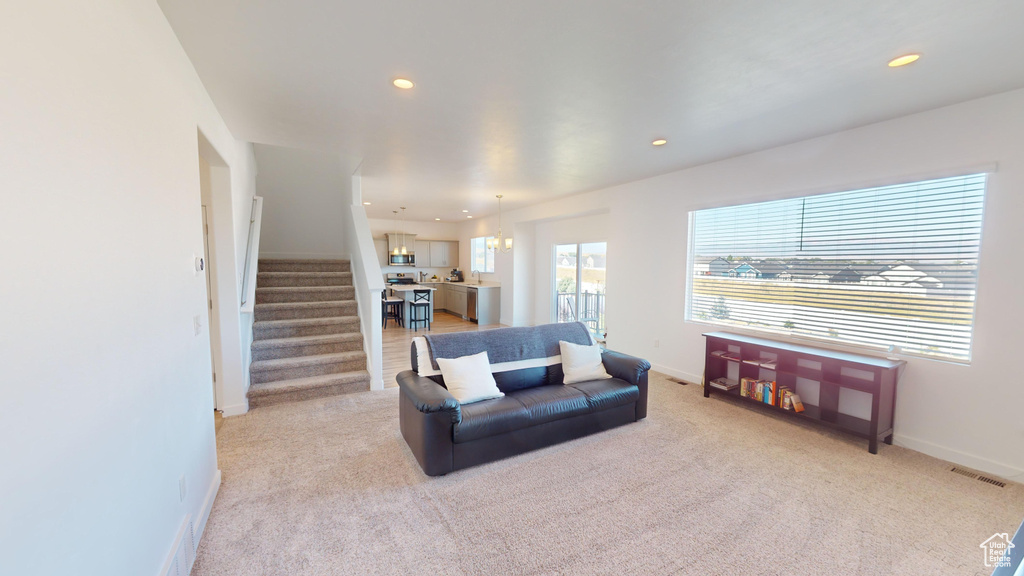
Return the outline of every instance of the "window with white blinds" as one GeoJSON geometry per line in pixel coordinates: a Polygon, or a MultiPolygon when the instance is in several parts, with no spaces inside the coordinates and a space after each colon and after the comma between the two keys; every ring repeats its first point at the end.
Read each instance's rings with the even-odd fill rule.
{"type": "Polygon", "coordinates": [[[710,209],[690,212],[690,246],[691,280],[686,314],[689,320],[865,346],[964,361],[970,358],[986,173],[905,184],[710,209]]]}

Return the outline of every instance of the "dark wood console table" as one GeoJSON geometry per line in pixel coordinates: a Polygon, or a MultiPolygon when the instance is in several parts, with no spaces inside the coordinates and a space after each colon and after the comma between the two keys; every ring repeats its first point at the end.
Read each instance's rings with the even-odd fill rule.
{"type": "Polygon", "coordinates": [[[812,421],[868,439],[870,453],[877,454],[879,440],[892,445],[896,384],[906,363],[902,361],[835,351],[722,332],[705,333],[706,351],[704,381],[704,396],[709,397],[713,393],[760,406],[773,412],[812,421]],[[798,378],[805,389],[817,382],[818,398],[816,403],[807,402],[809,398],[802,398],[804,412],[795,412],[742,396],[739,388],[725,390],[709,385],[711,381],[724,377],[732,385],[742,378],[772,380],[798,393],[798,378]],[[871,395],[871,417],[867,420],[838,412],[840,391],[845,388],[864,392],[871,395]]]}

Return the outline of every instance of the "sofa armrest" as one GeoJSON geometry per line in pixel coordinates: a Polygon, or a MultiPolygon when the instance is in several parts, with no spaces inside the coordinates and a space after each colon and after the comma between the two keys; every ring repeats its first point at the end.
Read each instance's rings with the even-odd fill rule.
{"type": "Polygon", "coordinates": [[[446,389],[428,378],[420,377],[415,371],[407,370],[398,374],[397,379],[399,386],[399,416],[401,433],[420,466],[427,475],[434,476],[446,474],[454,469],[454,456],[453,431],[455,424],[461,421],[461,405],[446,389]]]}
{"type": "Polygon", "coordinates": [[[440,413],[449,414],[453,424],[461,421],[461,405],[447,389],[430,379],[420,376],[412,370],[407,370],[397,374],[397,381],[402,394],[408,398],[416,409],[425,414],[440,413]]]}
{"type": "Polygon", "coordinates": [[[642,359],[617,352],[607,350],[602,353],[603,363],[606,371],[614,377],[634,384],[638,384],[641,377],[646,375],[652,365],[647,361],[642,359]]]}
{"type": "Polygon", "coordinates": [[[607,372],[612,376],[638,386],[639,396],[636,407],[636,420],[645,419],[647,410],[648,382],[648,373],[652,365],[646,360],[609,350],[605,350],[602,355],[602,361],[607,372]]]}

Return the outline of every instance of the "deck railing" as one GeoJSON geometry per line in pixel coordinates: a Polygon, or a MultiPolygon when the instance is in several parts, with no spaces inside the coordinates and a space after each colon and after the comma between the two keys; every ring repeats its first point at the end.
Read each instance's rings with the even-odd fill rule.
{"type": "Polygon", "coordinates": [[[575,293],[558,293],[556,305],[557,309],[557,322],[564,322],[580,321],[587,325],[596,336],[602,336],[606,333],[605,320],[605,294],[596,292],[582,292],[577,303],[575,293]]]}

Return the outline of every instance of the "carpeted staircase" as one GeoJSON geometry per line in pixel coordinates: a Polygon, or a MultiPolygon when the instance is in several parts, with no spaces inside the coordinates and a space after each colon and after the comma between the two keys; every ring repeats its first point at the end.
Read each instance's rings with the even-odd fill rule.
{"type": "Polygon", "coordinates": [[[366,360],[349,262],[342,260],[260,260],[258,268],[250,377],[249,402],[251,407],[368,390],[370,377],[366,369],[366,360]]]}

